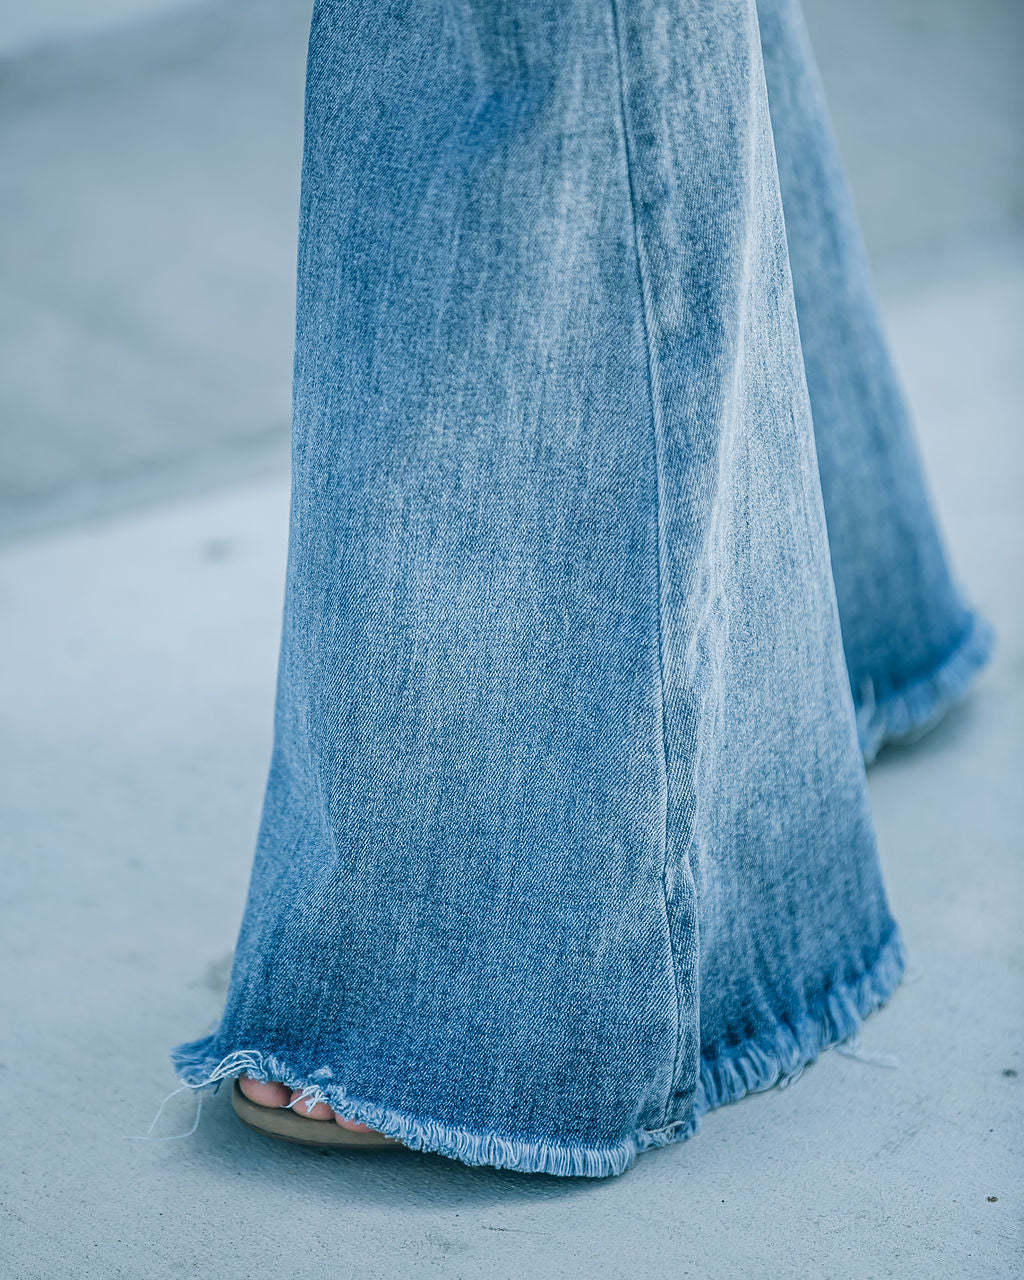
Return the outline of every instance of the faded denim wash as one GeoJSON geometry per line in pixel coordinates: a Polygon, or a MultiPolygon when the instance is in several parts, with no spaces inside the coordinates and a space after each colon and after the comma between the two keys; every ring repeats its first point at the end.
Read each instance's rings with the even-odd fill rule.
{"type": "Polygon", "coordinates": [[[227,1005],[217,1031],[174,1052],[181,1079],[197,1087],[240,1072],[281,1081],[413,1147],[518,1170],[598,1176],[622,1172],[642,1150],[688,1137],[705,1111],[795,1076],[826,1047],[849,1036],[900,980],[905,954],[880,878],[863,764],[888,739],[922,729],[963,691],[988,654],[989,634],[955,589],[937,533],[796,2],[788,0],[319,0],[310,34],[301,212],[290,544],[273,755],[263,818],[227,1005]]]}

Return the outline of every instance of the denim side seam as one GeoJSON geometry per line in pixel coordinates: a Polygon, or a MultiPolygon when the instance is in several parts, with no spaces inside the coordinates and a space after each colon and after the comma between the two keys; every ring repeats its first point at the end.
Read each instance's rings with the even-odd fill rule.
{"type": "Polygon", "coordinates": [[[870,765],[884,745],[901,740],[912,741],[930,730],[948,710],[966,696],[976,675],[988,662],[994,649],[995,637],[992,627],[977,614],[971,613],[964,634],[946,658],[926,674],[904,685],[880,699],[876,699],[872,682],[868,680],[863,683],[855,698],[858,739],[866,763],[870,765]]]}
{"type": "Polygon", "coordinates": [[[256,1079],[280,1081],[301,1093],[301,1100],[325,1103],[344,1118],[365,1124],[415,1150],[437,1153],[470,1165],[484,1165],[527,1173],[599,1178],[624,1173],[643,1151],[683,1141],[697,1132],[701,1115],[753,1093],[792,1083],[823,1051],[854,1036],[867,1016],[888,1000],[903,976],[907,957],[900,933],[895,927],[874,961],[856,980],[824,990],[811,1008],[796,1018],[780,1018],[773,1028],[719,1054],[702,1059],[696,1095],[688,1116],[657,1130],[641,1130],[612,1144],[589,1146],[467,1130],[350,1097],[343,1085],[333,1084],[331,1067],[301,1068],[288,1053],[246,1049],[223,1050],[216,1034],[178,1047],[172,1055],[181,1082],[196,1090],[217,1085],[224,1079],[244,1073],[256,1079]]]}
{"type": "Polygon", "coordinates": [[[625,73],[622,53],[618,0],[608,0],[619,95],[619,117],[629,202],[635,264],[646,360],[646,379],[650,405],[655,477],[656,562],[657,601],[658,707],[662,752],[663,802],[662,859],[661,880],[667,938],[676,1001],[676,1025],[675,1048],[663,1112],[668,1129],[668,1118],[676,1101],[676,1081],[679,1069],[683,1034],[682,988],[680,983],[674,945],[668,881],[669,779],[669,758],[665,719],[666,695],[665,659],[665,574],[666,546],[663,516],[664,444],[655,389],[654,360],[649,311],[649,287],[641,256],[637,201],[627,115],[625,73]]]}

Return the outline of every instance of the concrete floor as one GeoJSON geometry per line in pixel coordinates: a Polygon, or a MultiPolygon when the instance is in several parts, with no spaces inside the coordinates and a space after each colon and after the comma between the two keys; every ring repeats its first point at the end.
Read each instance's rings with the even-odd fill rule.
{"type": "MultiPolygon", "coordinates": [[[[244,892],[266,766],[282,584],[287,487],[279,452],[286,413],[301,5],[256,6],[239,31],[218,10],[163,19],[8,62],[0,86],[12,198],[4,207],[4,384],[10,513],[0,559],[3,842],[4,1099],[0,1271],[18,1278],[217,1277],[630,1277],[1007,1277],[1023,1269],[1024,953],[1022,942],[1024,631],[1021,530],[1024,270],[1005,86],[993,55],[989,124],[966,166],[974,185],[936,209],[914,209],[912,174],[895,197],[871,144],[860,172],[895,344],[921,424],[922,443],[960,574],[1001,633],[998,657],[969,702],[915,748],[884,753],[870,779],[890,893],[912,951],[913,977],[864,1029],[863,1054],[895,1057],[895,1068],[829,1053],[796,1084],[710,1115],[694,1141],[644,1156],[624,1178],[596,1184],[473,1170],[426,1155],[327,1156],[275,1145],[239,1127],[223,1093],[206,1102],[195,1134],[191,1096],[170,1099],[153,1140],[138,1140],[174,1083],[165,1052],[217,1017],[244,892]],[[136,85],[140,120],[118,119],[117,105],[136,85]],[[214,119],[205,149],[197,144],[205,111],[214,119]],[[272,76],[274,44],[288,75],[272,76]],[[161,132],[173,117],[194,132],[161,132]]],[[[821,46],[836,61],[841,133],[907,139],[896,84],[879,91],[865,121],[849,114],[857,95],[840,64],[866,37],[814,5],[821,46]]],[[[961,42],[960,76],[944,93],[976,92],[991,33],[971,48],[943,2],[933,23],[961,42]]],[[[918,68],[914,3],[890,29],[918,68]]],[[[918,190],[926,189],[941,150],[923,125],[918,190]]],[[[953,134],[942,164],[956,167],[961,141],[953,134]]],[[[984,4],[1010,31],[1009,6],[984,4]]]]}

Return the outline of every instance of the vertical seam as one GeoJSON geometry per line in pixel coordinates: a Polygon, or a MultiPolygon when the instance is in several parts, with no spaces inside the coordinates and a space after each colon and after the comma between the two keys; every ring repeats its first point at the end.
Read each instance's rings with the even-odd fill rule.
{"type": "Polygon", "coordinates": [[[662,834],[662,868],[661,877],[668,945],[674,986],[676,1019],[674,1055],[665,1106],[663,1123],[668,1123],[679,1065],[682,1039],[681,993],[673,939],[672,919],[669,908],[668,855],[669,759],[666,728],[665,627],[664,623],[665,605],[663,561],[667,552],[663,518],[664,442],[655,389],[654,357],[649,316],[649,288],[641,251],[638,205],[628,119],[618,0],[609,0],[619,96],[619,113],[631,217],[636,275],[641,304],[641,317],[646,359],[647,386],[650,404],[655,477],[658,689],[658,706],[662,755],[662,771],[664,791],[664,818],[662,834]]]}

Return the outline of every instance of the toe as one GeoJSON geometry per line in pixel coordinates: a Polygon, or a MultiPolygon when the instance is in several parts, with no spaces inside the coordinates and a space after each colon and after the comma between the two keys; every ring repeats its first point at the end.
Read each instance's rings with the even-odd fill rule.
{"type": "Polygon", "coordinates": [[[336,1123],[344,1129],[352,1132],[365,1133],[373,1132],[370,1126],[364,1125],[344,1118],[336,1115],[334,1117],[336,1123]]]}
{"type": "Polygon", "coordinates": [[[279,1082],[258,1081],[244,1075],[239,1078],[239,1082],[242,1093],[250,1100],[258,1105],[269,1107],[282,1107],[287,1105],[292,1092],[283,1084],[279,1082]]]}
{"type": "Polygon", "coordinates": [[[300,1101],[302,1094],[302,1090],[293,1090],[290,1096],[289,1104],[294,1112],[302,1117],[314,1120],[329,1120],[334,1116],[331,1109],[325,1102],[316,1102],[311,1104],[310,1100],[300,1101]]]}

